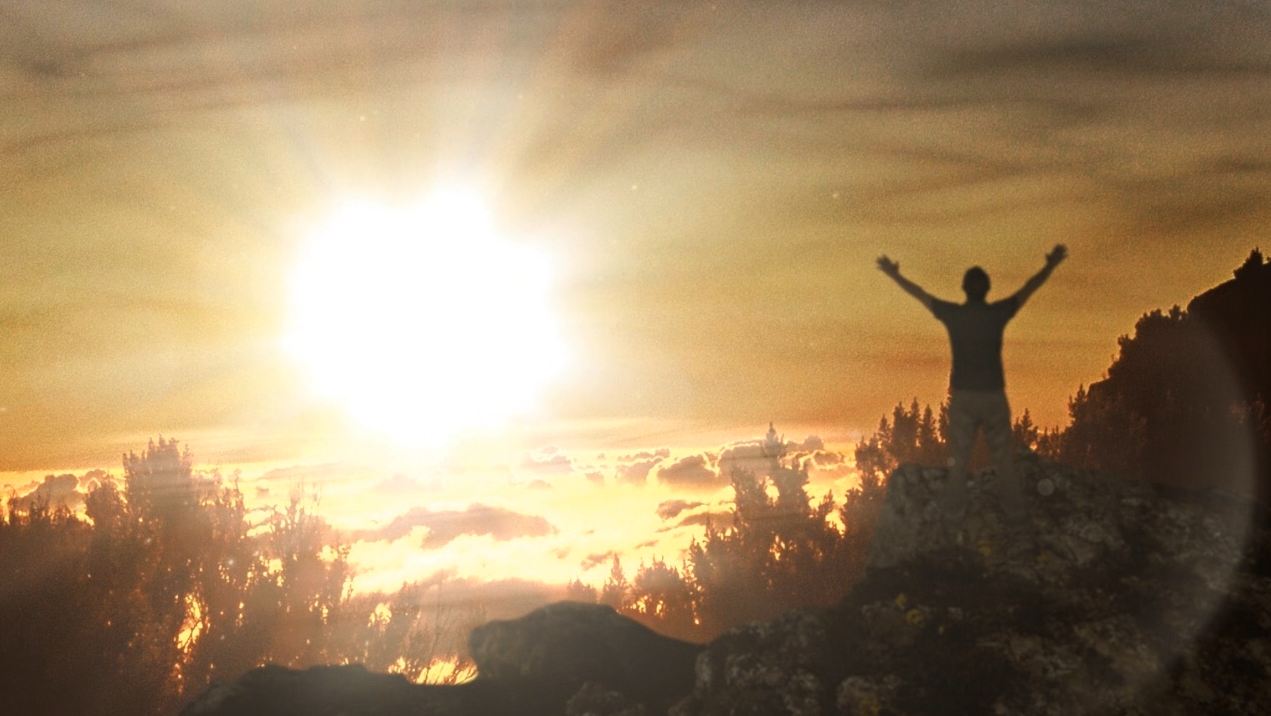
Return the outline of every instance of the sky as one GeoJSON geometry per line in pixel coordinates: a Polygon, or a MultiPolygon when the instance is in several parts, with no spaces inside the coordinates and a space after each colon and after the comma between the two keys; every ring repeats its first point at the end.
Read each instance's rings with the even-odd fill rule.
{"type": "MultiPolygon", "coordinates": [[[[1141,312],[1178,303],[1222,280],[1265,235],[1271,210],[1271,9],[1263,2],[480,2],[119,2],[0,0],[0,476],[19,488],[47,473],[118,469],[118,455],[162,434],[186,441],[201,464],[258,478],[308,471],[331,475],[331,501],[404,472],[423,489],[445,486],[455,511],[489,503],[482,484],[617,481],[639,453],[665,451],[651,472],[691,459],[754,438],[773,420],[795,443],[813,435],[840,452],[899,400],[937,404],[946,392],[949,348],[942,327],[874,268],[883,252],[934,295],[956,300],[965,267],[984,265],[1000,298],[1023,283],[1061,241],[1072,256],[1009,326],[1004,354],[1010,401],[1043,425],[1061,425],[1075,387],[1098,379],[1141,312]],[[317,394],[279,339],[288,329],[288,279],[321,217],[350,198],[399,204],[434,188],[478,186],[499,231],[550,257],[552,314],[570,360],[544,387],[532,411],[501,426],[419,451],[352,425],[346,410],[317,394]],[[555,454],[570,470],[541,477],[525,466],[555,454]]],[[[418,309],[420,323],[455,308],[444,301],[418,309]]],[[[510,359],[526,350],[523,338],[503,342],[510,359]]],[[[598,498],[570,492],[540,506],[598,498]]]]}

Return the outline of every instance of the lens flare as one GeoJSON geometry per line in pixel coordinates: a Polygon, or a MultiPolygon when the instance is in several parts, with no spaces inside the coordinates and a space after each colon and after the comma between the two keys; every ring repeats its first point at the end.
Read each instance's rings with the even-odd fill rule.
{"type": "Polygon", "coordinates": [[[338,206],[308,237],[289,279],[289,325],[283,340],[285,350],[303,366],[318,397],[340,404],[359,424],[404,443],[435,447],[468,430],[493,428],[536,409],[542,391],[564,365],[566,354],[552,303],[553,268],[546,254],[500,235],[485,204],[472,192],[446,189],[408,208],[363,201],[338,206]]]}

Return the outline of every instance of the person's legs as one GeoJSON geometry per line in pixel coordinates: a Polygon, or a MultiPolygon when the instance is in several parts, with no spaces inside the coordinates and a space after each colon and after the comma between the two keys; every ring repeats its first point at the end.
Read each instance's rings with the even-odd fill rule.
{"type": "Polygon", "coordinates": [[[1025,508],[1021,491],[1014,467],[1014,440],[1011,427],[1011,418],[1009,404],[1004,393],[995,397],[987,407],[986,413],[983,417],[983,429],[997,472],[1001,504],[1008,517],[1016,521],[1023,517],[1025,508]]]}
{"type": "Polygon", "coordinates": [[[960,516],[965,510],[967,469],[973,445],[977,421],[972,397],[959,391],[951,391],[950,398],[948,425],[949,459],[948,479],[940,495],[941,507],[946,514],[960,516]]]}

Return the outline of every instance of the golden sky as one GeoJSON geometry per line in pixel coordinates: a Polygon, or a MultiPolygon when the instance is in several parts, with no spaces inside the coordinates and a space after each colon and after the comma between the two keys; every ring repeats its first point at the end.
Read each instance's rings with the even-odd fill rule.
{"type": "MultiPolygon", "coordinates": [[[[1060,424],[1075,386],[1097,379],[1140,312],[1180,302],[1223,279],[1264,235],[1271,215],[1271,18],[1266,3],[1024,2],[899,3],[401,2],[0,2],[0,474],[117,466],[118,453],[159,434],[181,437],[208,464],[226,466],[398,461],[390,447],[351,433],[339,408],[316,399],[278,344],[286,319],[286,280],[313,218],[350,195],[392,201],[459,180],[481,186],[500,228],[543,249],[555,262],[554,306],[572,357],[534,415],[477,442],[516,457],[551,446],[611,453],[720,445],[757,436],[768,421],[842,445],[900,400],[940,401],[947,381],[948,349],[942,327],[873,267],[882,252],[935,295],[958,300],[961,272],[974,263],[988,268],[998,297],[1028,279],[1053,243],[1068,243],[1072,256],[1007,329],[1005,356],[1010,400],[1046,425],[1060,424]]],[[[441,462],[463,465],[461,442],[441,462]]]]}

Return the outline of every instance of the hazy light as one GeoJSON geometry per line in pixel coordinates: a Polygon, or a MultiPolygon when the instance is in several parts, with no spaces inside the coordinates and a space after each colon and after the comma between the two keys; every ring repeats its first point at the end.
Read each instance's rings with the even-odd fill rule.
{"type": "Polygon", "coordinates": [[[468,429],[492,427],[535,408],[541,389],[561,369],[565,356],[550,298],[552,270],[545,255],[498,236],[488,209],[474,193],[444,190],[409,208],[360,201],[339,207],[313,232],[295,266],[290,283],[290,323],[283,345],[306,369],[319,396],[341,403],[359,423],[405,442],[434,446],[468,429]]]}

